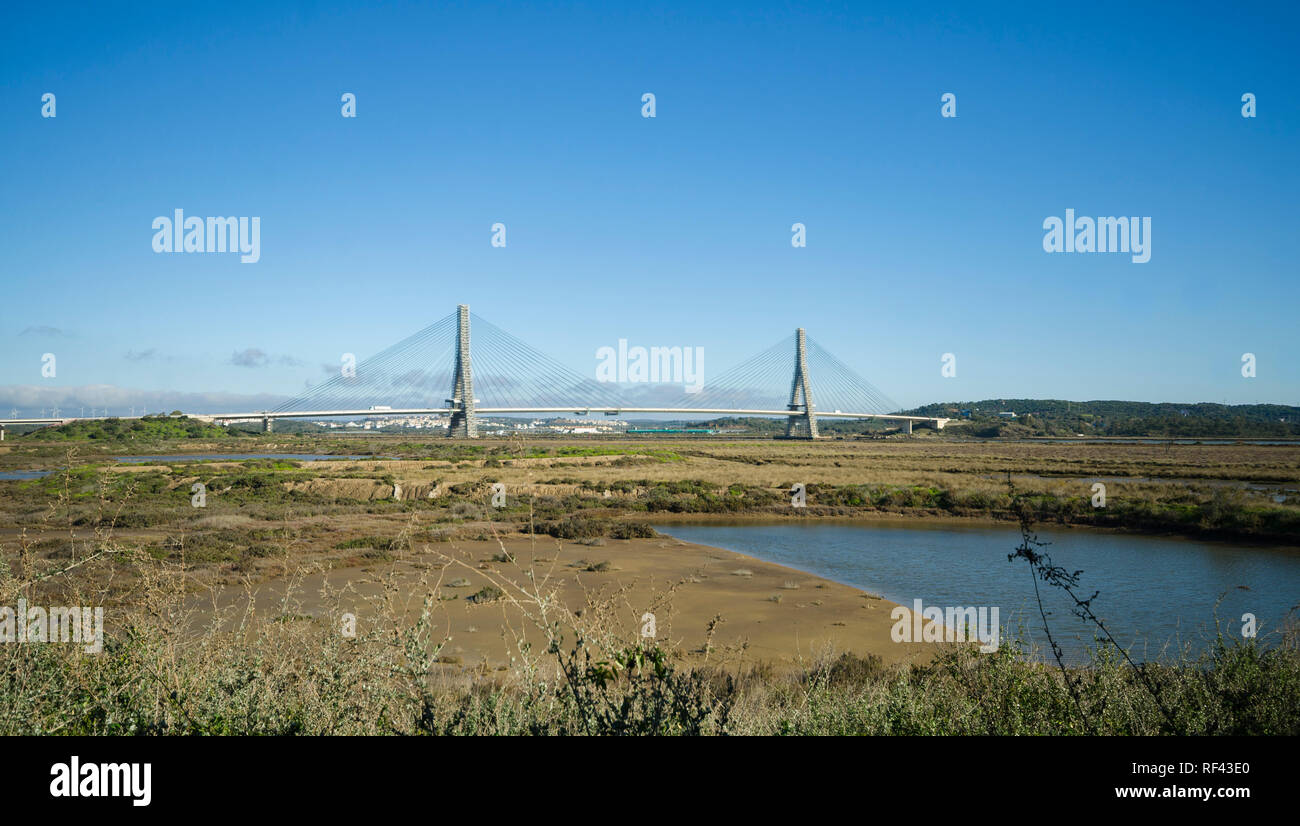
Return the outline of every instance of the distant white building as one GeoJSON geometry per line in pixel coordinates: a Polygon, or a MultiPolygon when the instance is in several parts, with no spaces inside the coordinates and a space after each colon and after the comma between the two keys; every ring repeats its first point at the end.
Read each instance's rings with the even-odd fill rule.
{"type": "Polygon", "coordinates": [[[1004,412],[999,412],[998,416],[1012,419],[1017,418],[1017,414],[1012,411],[1006,411],[1004,412]]]}

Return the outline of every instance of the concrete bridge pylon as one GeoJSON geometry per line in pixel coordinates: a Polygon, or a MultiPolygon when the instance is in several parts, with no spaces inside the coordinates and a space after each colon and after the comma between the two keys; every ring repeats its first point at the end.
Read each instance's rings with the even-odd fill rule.
{"type": "Polygon", "coordinates": [[[798,327],[796,337],[796,353],[795,368],[788,407],[790,411],[803,410],[801,414],[793,413],[788,417],[785,434],[786,438],[798,438],[815,439],[818,435],[818,431],[807,361],[807,343],[805,329],[798,327]]]}
{"type": "Polygon", "coordinates": [[[458,305],[457,330],[457,346],[453,379],[452,398],[447,400],[448,406],[452,408],[447,436],[453,438],[478,438],[478,419],[475,405],[477,401],[474,397],[471,349],[469,305],[458,305]]]}

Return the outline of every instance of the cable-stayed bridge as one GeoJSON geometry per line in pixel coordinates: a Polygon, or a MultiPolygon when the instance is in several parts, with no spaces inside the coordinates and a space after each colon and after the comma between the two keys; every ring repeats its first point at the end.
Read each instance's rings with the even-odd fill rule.
{"type": "MultiPolygon", "coordinates": [[[[898,415],[899,406],[806,335],[802,329],[713,379],[691,385],[689,379],[702,373],[702,355],[696,350],[694,365],[690,348],[639,348],[632,367],[619,366],[620,380],[637,371],[631,386],[584,377],[460,305],[456,311],[323,383],[273,409],[240,413],[189,414],[195,418],[221,423],[260,420],[268,433],[276,419],[372,416],[443,415],[449,417],[448,437],[477,438],[481,416],[523,414],[731,416],[785,417],[787,438],[817,438],[819,419],[878,419],[896,422],[909,434],[915,424],[942,429],[949,419],[898,415]]],[[[60,424],[77,418],[0,419],[0,439],[6,424],[60,424]]],[[[620,363],[629,355],[620,351],[620,363]]]]}

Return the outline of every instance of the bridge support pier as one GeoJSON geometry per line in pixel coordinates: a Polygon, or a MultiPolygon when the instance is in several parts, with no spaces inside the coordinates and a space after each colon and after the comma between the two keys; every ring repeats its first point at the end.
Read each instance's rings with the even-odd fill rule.
{"type": "Polygon", "coordinates": [[[446,401],[452,409],[448,431],[448,438],[478,438],[477,428],[478,422],[475,407],[470,341],[470,322],[468,305],[458,305],[457,338],[457,346],[452,393],[452,398],[446,401]]]}
{"type": "Polygon", "coordinates": [[[273,433],[273,420],[269,417],[263,417],[262,424],[263,425],[262,429],[264,433],[273,433]]]}
{"type": "Polygon", "coordinates": [[[796,338],[796,363],[789,402],[787,406],[790,411],[803,410],[802,414],[792,414],[788,417],[785,434],[786,438],[797,438],[816,439],[818,434],[807,364],[806,334],[804,328],[798,328],[796,338]]]}
{"type": "Polygon", "coordinates": [[[910,420],[903,420],[900,424],[900,432],[904,434],[912,434],[913,430],[913,422],[910,420]]]}
{"type": "Polygon", "coordinates": [[[5,435],[5,429],[2,424],[1,426],[0,424],[0,441],[4,441],[5,435]]]}

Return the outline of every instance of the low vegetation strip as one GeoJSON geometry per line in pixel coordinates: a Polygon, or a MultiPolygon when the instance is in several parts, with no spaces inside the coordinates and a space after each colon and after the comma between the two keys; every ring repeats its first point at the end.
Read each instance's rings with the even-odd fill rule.
{"type": "MultiPolygon", "coordinates": [[[[598,603],[559,619],[545,651],[520,650],[520,667],[501,672],[469,667],[446,655],[428,611],[409,624],[397,619],[353,638],[338,633],[345,617],[287,614],[256,623],[238,634],[204,630],[195,637],[175,622],[184,612],[168,573],[155,568],[134,609],[116,617],[102,654],[88,655],[72,645],[0,644],[0,735],[936,735],[1300,735],[1300,657],[1294,636],[1273,649],[1222,640],[1201,658],[1148,667],[1140,678],[1106,646],[1096,648],[1091,664],[1060,672],[1030,659],[1014,640],[988,655],[951,643],[929,664],[885,666],[875,657],[828,655],[800,671],[784,673],[760,663],[730,667],[690,664],[665,641],[630,640],[582,618],[602,616],[598,603]]],[[[15,603],[23,586],[7,569],[0,572],[0,605],[15,603]]],[[[481,605],[519,597],[488,585],[466,598],[481,605]]]]}
{"type": "Polygon", "coordinates": [[[29,523],[53,497],[66,497],[71,525],[151,529],[186,522],[197,515],[188,508],[194,482],[205,486],[209,514],[236,511],[261,520],[340,513],[357,508],[371,514],[424,512],[450,524],[490,519],[510,531],[548,533],[562,538],[644,536],[626,525],[683,516],[866,517],[882,514],[1012,519],[1003,467],[1012,464],[1034,468],[1012,474],[1039,522],[1286,544],[1300,543],[1300,482],[1296,468],[1284,465],[1291,452],[1272,457],[1267,452],[1223,453],[1241,459],[1240,476],[1278,481],[1231,481],[1220,476],[1196,477],[1206,467],[1197,453],[1194,465],[1135,447],[1143,467],[1080,458],[1069,471],[1054,463],[1058,476],[1044,475],[1032,462],[982,454],[968,471],[961,456],[920,456],[927,469],[907,472],[881,462],[870,468],[861,466],[874,455],[827,444],[762,459],[762,451],[740,451],[737,456],[757,455],[758,465],[736,461],[728,451],[667,452],[677,458],[637,467],[632,476],[620,462],[633,454],[596,451],[597,464],[570,465],[571,452],[559,445],[548,459],[463,461],[431,464],[426,460],[318,463],[275,459],[134,466],[70,454],[59,460],[67,469],[39,479],[0,483],[0,512],[18,525],[29,523]],[[100,513],[99,498],[121,499],[130,493],[131,507],[100,513]],[[875,481],[820,481],[838,477],[874,477],[875,481]],[[795,507],[792,489],[803,485],[802,507],[795,507]],[[506,493],[494,500],[498,485],[506,493]]]}
{"type": "Polygon", "coordinates": [[[239,435],[243,432],[183,416],[178,412],[171,415],[146,416],[136,419],[109,418],[105,419],[77,421],[65,425],[36,429],[25,437],[37,441],[98,441],[102,442],[125,441],[135,442],[174,439],[213,439],[226,440],[239,435]]]}

